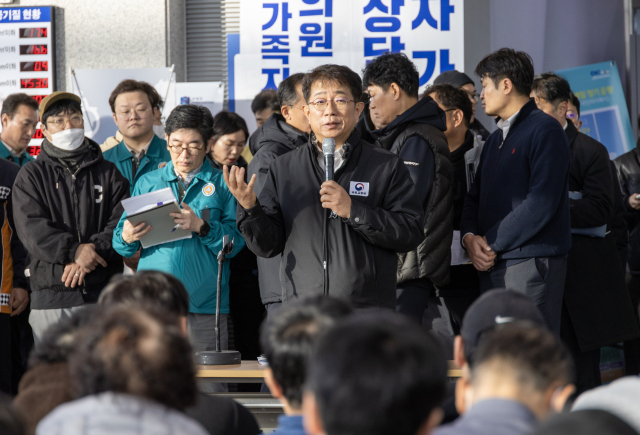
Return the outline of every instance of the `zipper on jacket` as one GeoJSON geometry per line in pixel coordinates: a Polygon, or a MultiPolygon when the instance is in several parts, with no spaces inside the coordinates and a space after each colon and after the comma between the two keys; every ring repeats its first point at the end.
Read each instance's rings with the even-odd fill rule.
{"type": "MultiPolygon", "coordinates": [[[[65,166],[71,175],[72,181],[71,189],[72,197],[74,212],[74,216],[77,234],[78,236],[78,241],[81,245],[82,241],[79,225],[79,209],[78,198],[76,188],[76,174],[82,169],[81,165],[73,174],[69,168],[65,166]]],[[[86,295],[86,284],[87,283],[83,284],[82,293],[86,295]]]]}

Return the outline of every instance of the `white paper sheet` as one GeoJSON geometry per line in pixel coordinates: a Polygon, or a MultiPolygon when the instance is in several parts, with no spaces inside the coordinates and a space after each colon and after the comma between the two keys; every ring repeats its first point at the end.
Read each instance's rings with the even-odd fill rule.
{"type": "Polygon", "coordinates": [[[462,246],[460,242],[460,238],[461,236],[460,231],[454,231],[451,249],[451,266],[458,265],[471,262],[466,250],[462,246]]]}

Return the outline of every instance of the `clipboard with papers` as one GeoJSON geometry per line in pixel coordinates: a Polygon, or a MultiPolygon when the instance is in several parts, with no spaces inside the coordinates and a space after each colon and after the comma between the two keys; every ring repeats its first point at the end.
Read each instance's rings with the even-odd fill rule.
{"type": "Polygon", "coordinates": [[[127,219],[134,227],[144,222],[152,227],[151,231],[145,235],[140,240],[143,248],[147,248],[169,242],[191,238],[193,232],[179,228],[173,230],[175,226],[174,218],[170,216],[170,213],[180,213],[180,208],[171,188],[166,188],[122,200],[122,204],[127,214],[127,219]]]}

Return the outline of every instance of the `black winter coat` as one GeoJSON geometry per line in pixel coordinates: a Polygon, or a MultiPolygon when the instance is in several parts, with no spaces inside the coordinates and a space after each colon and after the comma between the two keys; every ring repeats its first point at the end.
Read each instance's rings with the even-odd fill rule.
{"type": "MultiPolygon", "coordinates": [[[[627,291],[614,235],[610,233],[604,238],[572,234],[572,246],[568,256],[564,300],[582,351],[589,351],[603,346],[636,338],[640,335],[630,298],[627,291]]],[[[586,135],[578,131],[570,121],[566,130],[571,149],[571,162],[569,180],[569,191],[581,191],[584,198],[577,200],[570,199],[570,211],[572,228],[590,228],[607,224],[610,231],[613,215],[615,190],[607,150],[603,145],[586,135]]]]}
{"type": "MultiPolygon", "coordinates": [[[[436,286],[448,285],[451,257],[451,246],[453,235],[453,171],[450,159],[450,154],[444,130],[446,130],[446,115],[430,97],[425,97],[398,117],[390,124],[381,130],[372,130],[373,126],[369,114],[369,110],[367,106],[358,124],[358,130],[368,137],[373,139],[375,144],[397,155],[403,156],[402,151],[405,144],[415,138],[420,138],[420,145],[430,148],[433,154],[434,168],[430,169],[434,174],[434,180],[423,206],[425,217],[423,228],[425,239],[416,250],[399,254],[397,281],[401,283],[427,278],[436,286]]],[[[415,161],[410,163],[420,169],[424,162],[415,161]]]]}
{"type": "Polygon", "coordinates": [[[98,144],[89,139],[84,139],[89,142],[90,152],[74,174],[57,159],[49,157],[43,148],[37,160],[23,167],[16,178],[13,195],[15,220],[18,234],[28,253],[32,309],[68,308],[97,301],[102,288],[108,283],[112,276],[123,271],[122,257],[112,248],[113,231],[123,213],[122,200],[129,197],[129,184],[113,163],[104,160],[98,144]],[[74,262],[75,251],[81,243],[93,243],[98,254],[108,263],[107,267],[98,265],[95,270],[86,275],[84,284],[71,288],[65,287],[61,280],[65,265],[74,262]]]}
{"type": "MultiPolygon", "coordinates": [[[[328,247],[329,295],[351,300],[355,307],[395,307],[396,287],[397,252],[406,252],[416,248],[424,238],[422,231],[423,213],[408,171],[401,160],[392,154],[360,140],[359,134],[354,131],[347,142],[348,149],[344,164],[335,174],[335,181],[349,193],[369,191],[367,195],[353,194],[350,219],[328,219],[328,247]]],[[[249,248],[259,256],[269,258],[282,254],[280,278],[283,288],[283,302],[291,301],[295,298],[323,294],[323,229],[325,216],[329,213],[320,205],[319,191],[325,175],[318,162],[318,148],[310,142],[305,145],[274,160],[270,166],[268,176],[255,207],[245,210],[238,205],[237,224],[249,248]]]]}
{"type": "MultiPolygon", "coordinates": [[[[287,123],[282,115],[273,113],[262,126],[253,133],[250,139],[250,149],[254,153],[248,169],[248,177],[256,175],[255,194],[259,195],[266,181],[270,164],[277,158],[304,145],[308,142],[309,135],[298,130],[287,123]]],[[[282,301],[282,288],[279,276],[280,263],[281,255],[271,258],[258,257],[257,261],[259,269],[260,293],[263,304],[282,301]]]]}
{"type": "Polygon", "coordinates": [[[636,147],[632,150],[615,159],[614,163],[617,169],[623,197],[623,202],[626,212],[626,218],[629,232],[628,237],[628,263],[631,273],[635,275],[640,275],[640,210],[633,209],[629,204],[629,196],[640,194],[640,149],[636,147]]]}

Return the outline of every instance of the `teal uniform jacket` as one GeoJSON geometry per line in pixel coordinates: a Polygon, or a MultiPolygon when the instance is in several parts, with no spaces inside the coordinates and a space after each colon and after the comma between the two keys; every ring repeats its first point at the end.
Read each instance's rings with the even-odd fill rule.
{"type": "MultiPolygon", "coordinates": [[[[202,238],[193,233],[192,238],[174,241],[142,249],[138,270],[156,270],[169,273],[181,280],[189,293],[190,303],[189,312],[214,315],[216,307],[216,292],[218,268],[217,255],[222,248],[222,239],[225,234],[235,242],[232,254],[228,256],[223,267],[221,303],[220,313],[229,314],[229,259],[237,254],[244,246],[245,242],[236,226],[236,201],[223,180],[222,171],[215,169],[206,158],[200,172],[195,176],[186,191],[183,201],[196,212],[199,217],[208,221],[211,228],[210,233],[202,238]]],[[[139,179],[131,196],[135,196],[164,188],[171,187],[176,198],[179,198],[178,179],[171,161],[163,168],[146,174],[139,179]]],[[[123,226],[126,219],[126,211],[121,218],[113,234],[113,248],[124,257],[132,257],[140,247],[140,242],[126,244],[122,237],[123,226]]]]}
{"type": "Polygon", "coordinates": [[[35,160],[26,150],[20,158],[12,156],[10,152],[2,141],[0,141],[0,158],[8,160],[20,166],[24,166],[27,163],[35,160]]]}
{"type": "Polygon", "coordinates": [[[130,183],[131,194],[133,195],[135,185],[142,176],[150,172],[165,166],[171,159],[170,153],[167,148],[167,144],[165,140],[160,138],[154,134],[148,150],[137,169],[135,179],[132,179],[132,154],[127,148],[123,141],[114,147],[103,153],[104,159],[114,163],[120,172],[130,183]]]}

